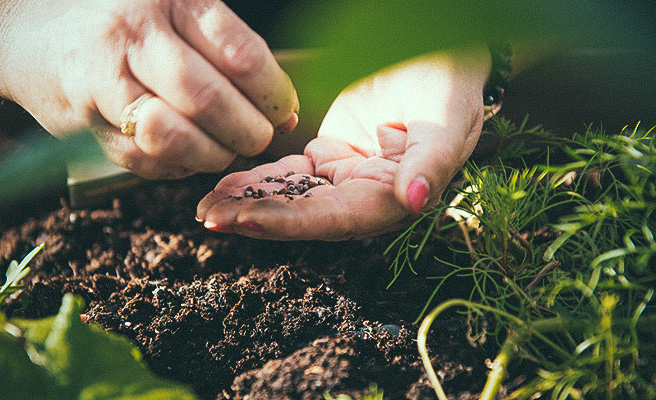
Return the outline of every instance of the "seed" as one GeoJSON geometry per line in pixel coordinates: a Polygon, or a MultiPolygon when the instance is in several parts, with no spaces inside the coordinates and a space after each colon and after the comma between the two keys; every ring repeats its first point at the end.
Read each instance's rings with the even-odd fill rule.
{"type": "Polygon", "coordinates": [[[280,175],[275,178],[275,180],[276,182],[281,183],[285,182],[286,180],[284,176],[280,175]]]}
{"type": "Polygon", "coordinates": [[[307,174],[304,174],[301,176],[307,180],[310,180],[311,178],[311,176],[307,174]]]}
{"type": "Polygon", "coordinates": [[[304,184],[303,187],[303,192],[307,191],[308,189],[309,191],[309,186],[308,184],[304,184]]]}
{"type": "Polygon", "coordinates": [[[244,193],[244,197],[251,197],[253,196],[253,192],[248,190],[247,189],[244,193]]]}
{"type": "Polygon", "coordinates": [[[295,174],[294,171],[288,171],[286,176],[288,177],[295,174]]]}
{"type": "Polygon", "coordinates": [[[259,197],[266,197],[267,193],[262,189],[258,189],[258,193],[259,197]]]}
{"type": "Polygon", "coordinates": [[[300,184],[300,183],[296,185],[296,188],[299,192],[303,190],[303,184],[300,184]]]}
{"type": "Polygon", "coordinates": [[[272,195],[277,195],[279,194],[279,190],[275,189],[272,191],[272,195]]]}
{"type": "Polygon", "coordinates": [[[266,182],[268,183],[272,181],[273,181],[274,178],[270,176],[267,176],[265,179],[266,182]]]}
{"type": "Polygon", "coordinates": [[[246,191],[255,192],[255,190],[252,186],[248,186],[246,189],[246,191]]]}
{"type": "Polygon", "coordinates": [[[287,193],[287,189],[283,187],[283,189],[282,187],[279,191],[278,189],[278,194],[279,194],[283,195],[287,193]]]}

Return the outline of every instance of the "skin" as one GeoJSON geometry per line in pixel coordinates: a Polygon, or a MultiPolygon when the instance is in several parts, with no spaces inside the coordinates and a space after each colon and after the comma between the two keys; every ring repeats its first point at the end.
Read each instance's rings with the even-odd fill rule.
{"type": "Polygon", "coordinates": [[[491,65],[487,48],[480,47],[458,52],[431,54],[393,66],[349,87],[337,97],[322,123],[317,138],[308,143],[303,155],[290,155],[274,163],[227,175],[197,206],[197,219],[209,229],[227,233],[233,232],[250,237],[279,240],[300,240],[313,239],[334,241],[372,236],[401,228],[418,213],[436,205],[443,190],[474,149],[484,122],[482,93],[491,65]],[[308,191],[309,197],[301,196],[291,201],[284,196],[270,196],[262,199],[242,198],[246,187],[263,188],[270,192],[284,185],[277,183],[260,183],[265,177],[283,174],[294,170],[296,182],[302,173],[327,178],[334,185],[314,187],[308,191]]]}
{"type": "Polygon", "coordinates": [[[143,177],[151,179],[184,177],[198,171],[217,172],[228,166],[237,154],[252,156],[264,150],[270,142],[275,128],[281,131],[292,131],[298,120],[298,98],[290,79],[280,67],[265,42],[231,11],[224,3],[214,0],[0,0],[0,96],[18,103],[35,117],[43,127],[55,136],[62,137],[72,132],[90,128],[96,135],[110,159],[143,177]],[[146,92],[154,94],[139,109],[134,140],[119,131],[122,110],[146,92]]]}

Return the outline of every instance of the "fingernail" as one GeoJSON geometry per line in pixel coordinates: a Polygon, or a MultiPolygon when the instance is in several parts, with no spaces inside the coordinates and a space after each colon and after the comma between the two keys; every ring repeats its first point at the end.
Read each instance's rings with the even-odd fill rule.
{"type": "Polygon", "coordinates": [[[426,204],[428,197],[429,190],[427,181],[423,177],[419,177],[414,180],[409,186],[406,193],[407,199],[409,203],[414,214],[418,214],[423,206],[426,204]]]}
{"type": "Polygon", "coordinates": [[[389,122],[384,124],[386,126],[395,129],[407,132],[407,128],[406,125],[400,122],[389,122]]]}
{"type": "Polygon", "coordinates": [[[284,123],[278,126],[276,129],[278,132],[283,133],[291,132],[296,126],[298,124],[299,118],[297,113],[293,113],[288,120],[284,123]]]}
{"type": "Polygon", "coordinates": [[[256,232],[261,232],[263,231],[263,227],[259,225],[252,222],[243,222],[238,224],[239,227],[243,229],[250,230],[256,232]]]}
{"type": "Polygon", "coordinates": [[[195,215],[195,219],[198,223],[199,222],[203,223],[205,221],[197,215],[195,215]]]}
{"type": "Polygon", "coordinates": [[[232,233],[234,232],[234,228],[232,226],[228,225],[211,223],[212,222],[204,222],[204,227],[208,229],[216,232],[225,233],[232,233]]]}

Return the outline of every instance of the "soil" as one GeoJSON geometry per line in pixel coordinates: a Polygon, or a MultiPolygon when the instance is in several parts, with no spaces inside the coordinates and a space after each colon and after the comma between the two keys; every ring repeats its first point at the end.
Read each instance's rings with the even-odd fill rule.
{"type": "MultiPolygon", "coordinates": [[[[192,386],[202,399],[322,399],[325,392],[359,397],[366,393],[370,384],[375,382],[388,399],[432,399],[436,397],[423,371],[416,347],[417,326],[413,323],[435,286],[424,277],[441,273],[432,256],[441,250],[435,246],[425,250],[415,266],[416,275],[406,270],[391,287],[390,257],[383,252],[395,237],[395,233],[367,240],[340,242],[283,242],[258,240],[208,231],[193,219],[197,202],[218,182],[219,175],[200,175],[178,181],[144,183],[96,209],[70,209],[65,200],[36,203],[3,225],[0,243],[0,267],[4,270],[12,259],[20,260],[39,243],[46,242],[43,252],[36,257],[22,293],[9,299],[2,308],[9,316],[40,318],[57,313],[64,292],[79,294],[87,303],[86,320],[129,338],[140,350],[154,373],[192,386]]],[[[486,378],[485,359],[494,356],[467,343],[465,324],[457,314],[437,322],[429,338],[429,350],[447,393],[454,399],[476,398],[486,378]]],[[[458,284],[439,292],[437,300],[457,295],[458,284]]]]}

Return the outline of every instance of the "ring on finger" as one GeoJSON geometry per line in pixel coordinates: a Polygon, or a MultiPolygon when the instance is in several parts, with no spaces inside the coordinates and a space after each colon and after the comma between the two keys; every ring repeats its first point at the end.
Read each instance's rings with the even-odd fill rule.
{"type": "Polygon", "coordinates": [[[136,131],[136,124],[138,119],[138,115],[139,109],[147,100],[154,96],[149,92],[143,94],[134,101],[124,108],[120,118],[120,129],[122,133],[126,136],[130,138],[134,138],[136,131]]]}

